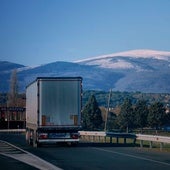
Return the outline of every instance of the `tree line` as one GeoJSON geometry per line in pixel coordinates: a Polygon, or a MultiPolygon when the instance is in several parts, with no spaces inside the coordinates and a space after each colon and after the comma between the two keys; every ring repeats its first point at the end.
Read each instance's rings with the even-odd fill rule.
{"type": "MultiPolygon", "coordinates": [[[[131,100],[132,104],[138,103],[136,102],[139,100],[146,100],[146,101],[148,105],[158,101],[162,102],[165,106],[168,105],[166,106],[170,105],[170,94],[168,93],[150,93],[136,92],[116,91],[112,91],[111,95],[110,106],[110,107],[114,107],[114,108],[121,105],[125,100],[127,98],[131,100]]],[[[101,91],[91,90],[87,90],[83,92],[83,106],[86,104],[89,98],[89,96],[95,95],[97,101],[99,106],[107,107],[108,98],[109,94],[107,91],[101,91]]]]}
{"type": "Polygon", "coordinates": [[[131,130],[138,129],[143,130],[143,128],[150,128],[159,129],[166,125],[170,125],[170,114],[162,103],[158,101],[153,102],[152,104],[148,104],[146,100],[138,100],[134,105],[131,100],[132,99],[126,98],[124,101],[120,106],[120,110],[118,114],[113,113],[115,112],[110,111],[110,108],[106,109],[105,113],[103,115],[105,116],[102,116],[102,112],[97,102],[95,95],[91,95],[88,101],[84,107],[82,113],[83,129],[86,130],[104,130],[110,131],[114,129],[117,129],[122,130],[128,132],[131,130]]]}

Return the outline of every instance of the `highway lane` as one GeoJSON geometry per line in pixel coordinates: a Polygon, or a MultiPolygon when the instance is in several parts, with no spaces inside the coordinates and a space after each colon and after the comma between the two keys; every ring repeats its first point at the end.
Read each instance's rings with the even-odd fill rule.
{"type": "Polygon", "coordinates": [[[39,153],[37,154],[41,155],[45,153],[47,154],[44,158],[48,159],[50,162],[60,167],[60,168],[73,170],[74,169],[80,169],[84,170],[89,169],[94,170],[94,169],[98,170],[109,169],[121,169],[119,170],[126,169],[141,169],[145,168],[147,170],[152,169],[159,170],[166,169],[170,169],[170,154],[168,153],[160,153],[143,150],[137,148],[115,147],[104,147],[84,146],[80,146],[78,147],[61,147],[53,148],[46,147],[48,148],[39,149],[39,153]]]}
{"type": "Polygon", "coordinates": [[[25,144],[24,135],[14,134],[16,135],[0,135],[0,139],[6,140],[15,144],[23,149],[28,151],[61,168],[67,170],[104,170],[102,169],[109,170],[116,169],[120,170],[124,169],[129,170],[133,169],[144,170],[142,169],[149,170],[153,169],[156,170],[170,170],[170,153],[164,152],[154,151],[150,149],[141,149],[137,147],[117,147],[113,145],[113,148],[109,145],[105,145],[89,144],[81,143],[76,147],[70,147],[63,145],[50,145],[39,148],[33,148],[25,144]]]}

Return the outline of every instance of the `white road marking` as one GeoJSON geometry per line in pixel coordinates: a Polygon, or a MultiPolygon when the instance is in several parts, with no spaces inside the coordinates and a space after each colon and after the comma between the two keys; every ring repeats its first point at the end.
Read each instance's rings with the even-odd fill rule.
{"type": "Polygon", "coordinates": [[[48,162],[33,154],[15,146],[16,145],[13,145],[5,141],[2,141],[0,140],[1,145],[0,150],[0,154],[5,156],[10,157],[14,159],[18,160],[25,163],[37,168],[41,170],[63,170],[59,168],[48,162]]]}
{"type": "Polygon", "coordinates": [[[92,148],[98,150],[102,151],[116,154],[128,157],[136,158],[137,159],[144,160],[156,163],[161,164],[168,166],[170,166],[170,163],[163,162],[151,159],[142,157],[129,154],[119,152],[107,150],[105,149],[94,147],[92,148]]]}

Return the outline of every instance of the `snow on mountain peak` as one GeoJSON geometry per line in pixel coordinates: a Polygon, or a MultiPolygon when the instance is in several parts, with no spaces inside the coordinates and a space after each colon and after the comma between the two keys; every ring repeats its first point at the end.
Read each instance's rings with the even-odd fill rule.
{"type": "Polygon", "coordinates": [[[131,50],[129,51],[116,53],[105,55],[100,56],[96,57],[89,58],[82,60],[76,61],[76,63],[82,63],[88,65],[94,65],[102,68],[119,69],[135,69],[139,71],[143,70],[143,69],[140,65],[133,63],[127,59],[130,58],[146,58],[157,59],[166,61],[170,61],[170,52],[161,51],[147,50],[131,50]]]}
{"type": "Polygon", "coordinates": [[[130,51],[117,53],[116,52],[114,56],[118,55],[123,56],[137,57],[138,59],[138,57],[141,58],[153,58],[167,60],[170,58],[170,52],[164,51],[147,50],[146,50],[132,50],[130,51]]]}
{"type": "Polygon", "coordinates": [[[97,65],[103,68],[118,69],[122,68],[127,69],[133,68],[134,66],[129,62],[119,59],[117,61],[113,62],[112,63],[111,58],[106,58],[108,59],[104,59],[92,60],[87,63],[87,65],[97,65]]]}
{"type": "Polygon", "coordinates": [[[115,57],[122,56],[122,57],[126,57],[143,58],[153,58],[158,59],[165,60],[169,61],[170,59],[170,52],[168,51],[161,51],[151,50],[145,49],[142,49],[138,50],[133,50],[122,52],[115,53],[111,54],[103,55],[95,57],[93,57],[89,58],[76,61],[75,61],[76,63],[87,62],[93,60],[103,59],[115,57]]]}

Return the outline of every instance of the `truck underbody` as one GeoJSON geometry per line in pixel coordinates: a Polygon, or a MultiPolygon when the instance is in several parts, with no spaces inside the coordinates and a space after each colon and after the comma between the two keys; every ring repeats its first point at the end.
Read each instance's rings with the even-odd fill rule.
{"type": "Polygon", "coordinates": [[[26,131],[26,139],[27,143],[34,146],[35,147],[41,146],[43,144],[59,143],[62,142],[69,144],[67,145],[77,144],[79,141],[80,136],[78,131],[82,128],[78,127],[64,127],[58,126],[60,127],[40,127],[35,129],[31,128],[27,128],[26,131]]]}

